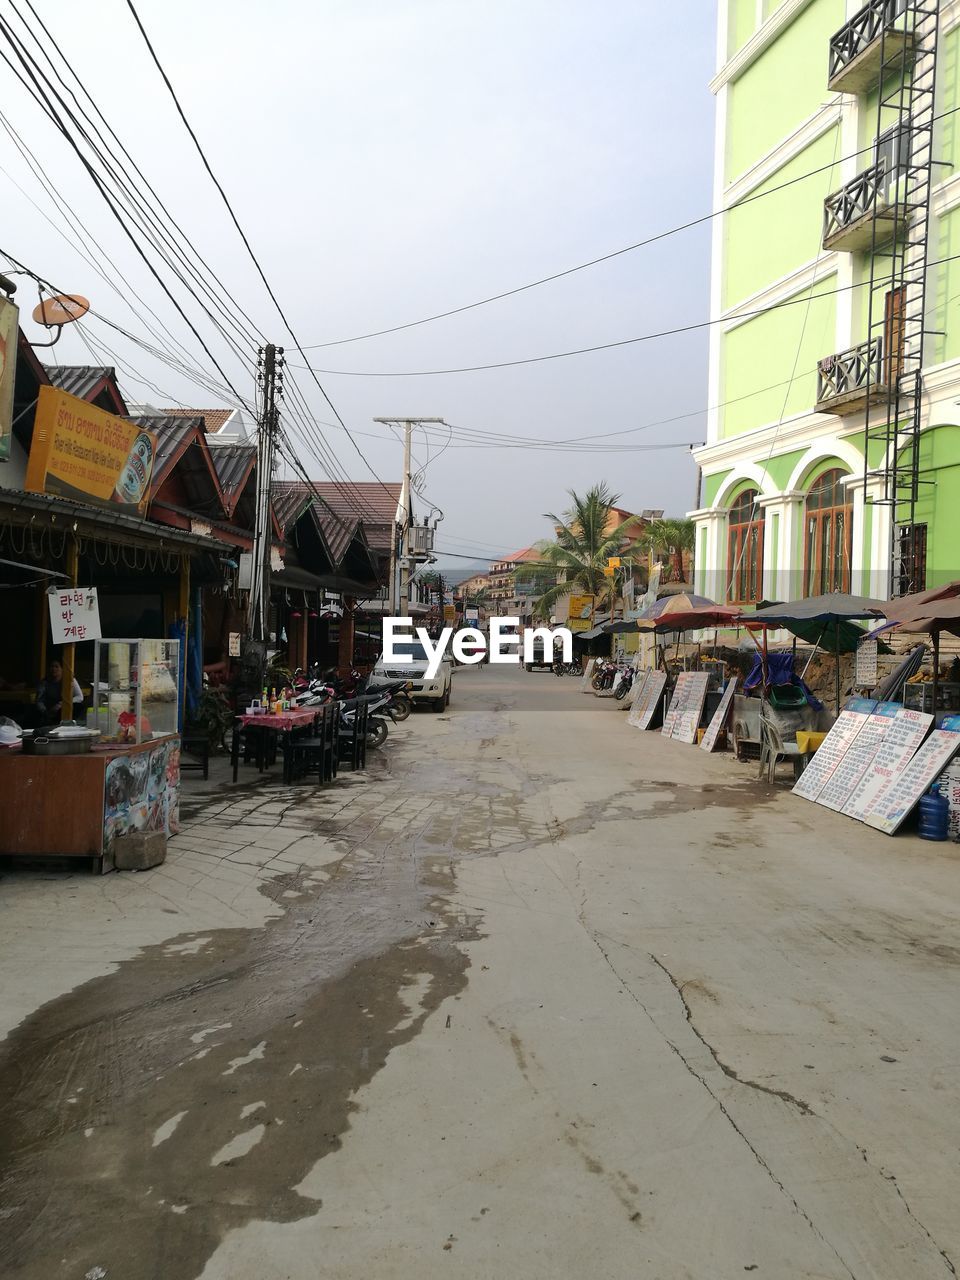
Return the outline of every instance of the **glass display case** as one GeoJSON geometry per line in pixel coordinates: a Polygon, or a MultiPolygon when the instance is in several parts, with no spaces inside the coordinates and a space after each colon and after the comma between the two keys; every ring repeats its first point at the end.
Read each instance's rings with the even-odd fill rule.
{"type": "Polygon", "coordinates": [[[139,743],[178,732],[179,710],[181,699],[179,641],[148,639],[103,639],[94,641],[94,673],[92,707],[88,715],[88,725],[100,731],[100,744],[139,743]]]}

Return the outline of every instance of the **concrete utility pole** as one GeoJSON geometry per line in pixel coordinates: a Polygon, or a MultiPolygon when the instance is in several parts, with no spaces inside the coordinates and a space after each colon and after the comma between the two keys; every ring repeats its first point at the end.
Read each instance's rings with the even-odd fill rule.
{"type": "Polygon", "coordinates": [[[402,424],[404,431],[403,477],[400,504],[403,511],[401,542],[399,600],[394,600],[394,564],[391,556],[390,607],[399,616],[408,616],[411,576],[411,549],[409,539],[409,532],[412,521],[412,495],[411,472],[412,433],[414,427],[423,423],[447,425],[442,417],[375,417],[374,422],[391,426],[402,424]]]}
{"type": "Polygon", "coordinates": [[[269,607],[272,538],[271,491],[275,447],[279,421],[278,401],[282,394],[283,349],[268,343],[260,352],[258,378],[262,387],[262,411],[258,429],[258,474],[256,512],[248,625],[250,637],[264,660],[269,640],[269,607]]]}

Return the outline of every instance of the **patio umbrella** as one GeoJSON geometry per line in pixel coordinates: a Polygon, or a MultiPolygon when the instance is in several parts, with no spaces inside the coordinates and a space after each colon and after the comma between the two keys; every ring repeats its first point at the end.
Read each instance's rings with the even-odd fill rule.
{"type": "Polygon", "coordinates": [[[835,689],[836,712],[840,712],[840,675],[841,629],[843,624],[855,619],[872,619],[885,614],[887,606],[883,601],[837,592],[769,606],[741,616],[742,624],[749,626],[761,626],[765,629],[781,627],[796,634],[803,634],[797,627],[807,628],[814,623],[815,644],[821,645],[825,636],[832,636],[836,666],[835,689]]]}
{"type": "Polygon", "coordinates": [[[960,580],[938,588],[901,597],[884,605],[883,610],[890,625],[909,633],[926,633],[931,636],[933,655],[933,677],[932,698],[935,712],[938,687],[940,636],[942,632],[960,635],[960,580]]]}
{"type": "MultiPolygon", "coordinates": [[[[660,629],[660,624],[671,618],[685,616],[702,609],[714,609],[718,607],[708,598],[688,593],[679,593],[659,599],[640,612],[635,621],[636,627],[642,631],[652,631],[660,629]]],[[[711,624],[691,623],[690,628],[711,624]]],[[[681,630],[686,628],[681,626],[667,629],[681,630]]]]}

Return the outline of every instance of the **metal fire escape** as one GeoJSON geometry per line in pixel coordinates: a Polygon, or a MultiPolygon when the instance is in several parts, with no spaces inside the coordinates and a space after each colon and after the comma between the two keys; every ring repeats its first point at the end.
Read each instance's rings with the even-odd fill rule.
{"type": "MultiPolygon", "coordinates": [[[[923,587],[926,527],[916,520],[921,483],[920,452],[920,437],[926,321],[926,283],[934,140],[939,0],[874,0],[847,25],[859,29],[863,78],[856,90],[877,89],[876,166],[879,170],[875,208],[870,235],[864,456],[865,500],[890,507],[893,528],[891,595],[897,596],[923,587]],[[872,58],[862,58],[870,42],[880,47],[872,58]]],[[[847,60],[848,71],[855,71],[856,58],[847,60]]]]}

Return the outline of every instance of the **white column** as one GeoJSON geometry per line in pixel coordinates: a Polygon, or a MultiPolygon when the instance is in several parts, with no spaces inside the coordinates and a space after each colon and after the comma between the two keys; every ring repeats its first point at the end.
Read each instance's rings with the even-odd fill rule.
{"type": "Polygon", "coordinates": [[[695,562],[694,585],[695,592],[720,603],[724,602],[726,591],[726,537],[727,513],[725,509],[704,508],[686,514],[695,524],[695,562]],[[701,550],[704,539],[703,530],[706,534],[705,549],[701,550]]]}
{"type": "Polygon", "coordinates": [[[765,597],[784,601],[798,598],[803,594],[802,563],[800,532],[802,528],[804,494],[798,491],[789,491],[760,499],[765,518],[764,541],[764,567],[763,588],[765,597]],[[778,519],[777,545],[774,550],[774,517],[778,519]]]}

